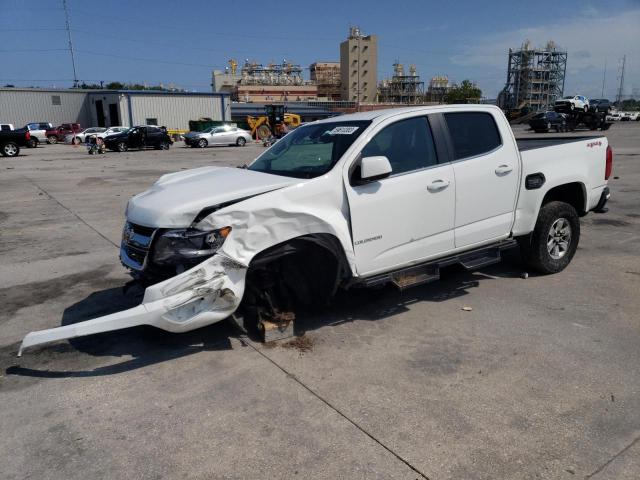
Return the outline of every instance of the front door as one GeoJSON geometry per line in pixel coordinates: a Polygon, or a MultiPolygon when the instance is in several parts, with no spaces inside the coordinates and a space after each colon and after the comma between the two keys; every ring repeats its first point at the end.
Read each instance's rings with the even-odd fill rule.
{"type": "Polygon", "coordinates": [[[488,112],[453,112],[443,114],[453,148],[454,161],[453,165],[456,182],[455,241],[456,249],[503,238],[509,235],[513,224],[516,199],[520,174],[520,165],[515,146],[509,148],[503,144],[503,139],[512,142],[508,130],[501,133],[492,114],[488,112]]]}
{"type": "Polygon", "coordinates": [[[386,126],[376,134],[362,150],[360,158],[371,156],[387,156],[393,169],[390,177],[361,185],[357,185],[358,168],[354,170],[346,186],[350,212],[352,233],[357,270],[361,276],[389,270],[448,252],[454,248],[454,234],[455,182],[452,165],[448,163],[439,164],[430,125],[426,117],[422,116],[401,120],[386,126]]]}

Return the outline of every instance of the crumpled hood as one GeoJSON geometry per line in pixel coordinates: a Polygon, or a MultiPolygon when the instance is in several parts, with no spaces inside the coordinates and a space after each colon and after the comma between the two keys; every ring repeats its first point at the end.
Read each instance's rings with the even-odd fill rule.
{"type": "Polygon", "coordinates": [[[204,208],[270,191],[300,182],[299,179],[268,174],[245,169],[224,167],[203,167],[164,175],[148,190],[132,198],[128,203],[126,216],[129,222],[149,227],[162,228],[184,228],[189,226],[200,211],[204,208]]]}

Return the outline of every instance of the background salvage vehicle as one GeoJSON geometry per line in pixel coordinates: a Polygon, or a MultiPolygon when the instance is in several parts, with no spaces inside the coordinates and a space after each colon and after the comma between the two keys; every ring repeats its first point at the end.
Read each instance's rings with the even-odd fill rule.
{"type": "Polygon", "coordinates": [[[604,212],[609,195],[608,180],[612,173],[613,154],[605,136],[516,140],[505,117],[496,106],[457,105],[436,107],[418,107],[357,113],[306,124],[286,135],[246,168],[205,167],[164,175],[149,190],[132,198],[127,205],[120,254],[121,262],[147,286],[142,303],[131,309],[79,323],[31,333],[24,338],[21,349],[53,341],[140,325],[150,325],[173,332],[184,332],[231,317],[244,329],[292,318],[302,308],[326,304],[338,289],[391,283],[401,289],[438,280],[441,267],[457,263],[470,270],[499,262],[502,250],[519,245],[527,266],[545,274],[560,272],[572,261],[580,238],[580,218],[592,211],[604,212]]]}
{"type": "Polygon", "coordinates": [[[25,147],[28,146],[31,139],[29,130],[25,128],[17,130],[0,130],[0,155],[7,157],[14,157],[19,154],[21,146],[25,147]]]}
{"type": "Polygon", "coordinates": [[[65,143],[77,145],[86,141],[89,137],[105,132],[107,129],[103,127],[91,127],[86,129],[79,132],[68,134],[65,138],[65,143]]]}
{"type": "Polygon", "coordinates": [[[189,132],[184,135],[184,139],[185,145],[202,148],[212,145],[230,145],[243,146],[252,140],[250,132],[230,125],[225,125],[221,126],[217,126],[201,132],[189,132]]]}
{"type": "Polygon", "coordinates": [[[48,144],[56,144],[60,141],[64,141],[65,137],[72,134],[80,132],[82,129],[80,123],[63,123],[57,127],[50,129],[45,132],[48,144]]]}
{"type": "Polygon", "coordinates": [[[27,147],[32,148],[37,147],[40,142],[46,142],[47,138],[46,131],[53,129],[53,124],[46,122],[33,122],[27,124],[24,128],[30,131],[30,138],[27,147]]]}
{"type": "Polygon", "coordinates": [[[581,95],[577,95],[573,96],[566,96],[556,101],[554,107],[555,111],[564,111],[571,112],[575,110],[582,110],[586,113],[589,109],[589,100],[585,97],[581,95]]]}
{"type": "Polygon", "coordinates": [[[168,150],[173,142],[165,130],[160,127],[154,126],[136,126],[114,134],[104,137],[104,141],[106,148],[120,153],[132,148],[139,149],[150,148],[148,147],[164,150],[168,150]]]}
{"type": "Polygon", "coordinates": [[[536,132],[549,132],[553,128],[557,132],[565,131],[567,126],[566,118],[563,114],[552,111],[547,111],[536,114],[529,122],[529,126],[536,132]]]}

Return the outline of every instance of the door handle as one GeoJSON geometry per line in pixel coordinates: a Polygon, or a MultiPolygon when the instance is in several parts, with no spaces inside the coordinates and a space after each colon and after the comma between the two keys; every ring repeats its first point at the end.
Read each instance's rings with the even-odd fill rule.
{"type": "Polygon", "coordinates": [[[433,192],[437,192],[442,190],[446,188],[450,185],[450,181],[449,180],[437,179],[439,180],[435,180],[427,187],[428,191],[433,192]]]}
{"type": "Polygon", "coordinates": [[[511,172],[514,168],[509,165],[504,164],[499,166],[495,169],[495,174],[499,176],[502,176],[507,174],[511,172]]]}

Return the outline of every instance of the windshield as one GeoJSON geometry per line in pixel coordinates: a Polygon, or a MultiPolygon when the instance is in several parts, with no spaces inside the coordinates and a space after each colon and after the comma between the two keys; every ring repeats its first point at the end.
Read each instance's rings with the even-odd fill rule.
{"type": "Polygon", "coordinates": [[[299,178],[313,178],[327,173],[368,126],[371,121],[336,121],[302,126],[288,134],[255,160],[248,168],[250,170],[284,176],[299,178]]]}

